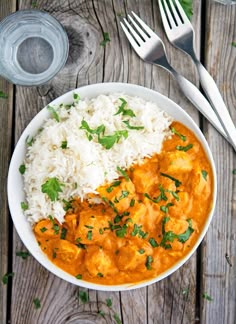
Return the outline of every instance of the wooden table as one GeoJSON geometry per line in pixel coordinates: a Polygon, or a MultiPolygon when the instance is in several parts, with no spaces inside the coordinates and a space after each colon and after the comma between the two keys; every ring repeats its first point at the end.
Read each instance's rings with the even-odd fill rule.
{"type": "MultiPolygon", "coordinates": [[[[14,278],[6,285],[0,284],[0,323],[29,324],[90,323],[115,323],[114,314],[120,318],[123,323],[198,323],[231,324],[236,323],[236,176],[232,172],[236,167],[236,155],[232,148],[181,94],[176,84],[163,69],[145,63],[139,59],[129,45],[119,25],[120,17],[133,10],[141,16],[160,36],[164,40],[169,59],[176,69],[198,86],[198,78],[190,58],[178,51],[169,44],[163,32],[157,1],[119,0],[40,0],[36,1],[24,0],[0,0],[0,19],[15,10],[35,7],[46,11],[58,18],[65,27],[70,40],[70,51],[68,61],[63,70],[49,83],[40,87],[26,88],[12,85],[3,79],[0,80],[0,89],[8,94],[8,99],[0,99],[0,161],[1,179],[0,202],[1,206],[0,229],[0,272],[1,276],[8,272],[15,272],[14,278]],[[33,117],[49,102],[69,90],[88,84],[109,81],[135,83],[158,91],[171,98],[188,112],[201,128],[211,148],[217,168],[219,186],[217,204],[213,220],[206,236],[198,250],[184,266],[168,278],[148,287],[128,292],[112,292],[88,291],[90,302],[83,304],[77,297],[78,292],[84,290],[63,281],[47,271],[31,256],[24,260],[16,255],[16,251],[25,251],[12,223],[7,204],[6,184],[9,162],[14,146],[23,130],[33,117]],[[105,47],[100,46],[104,32],[108,32],[111,40],[105,47]],[[40,300],[41,308],[36,309],[33,301],[36,297],[40,300]],[[109,297],[112,301],[112,308],[106,307],[106,301],[109,297]],[[212,302],[202,297],[204,292],[212,297],[212,302]],[[99,309],[106,313],[105,318],[98,314],[99,309]],[[226,254],[230,257],[227,263],[226,254]]],[[[224,6],[209,0],[205,1],[194,1],[192,22],[196,33],[196,49],[202,61],[217,83],[234,121],[236,124],[236,49],[231,43],[236,40],[236,6],[224,6]]]]}

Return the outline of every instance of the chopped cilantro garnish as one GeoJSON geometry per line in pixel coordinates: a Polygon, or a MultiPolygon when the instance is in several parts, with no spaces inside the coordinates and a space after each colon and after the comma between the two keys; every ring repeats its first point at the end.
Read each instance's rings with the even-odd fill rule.
{"type": "Polygon", "coordinates": [[[119,108],[116,114],[114,115],[123,114],[121,115],[126,116],[135,117],[136,116],[132,110],[130,109],[125,109],[125,108],[127,105],[127,103],[125,99],[121,98],[118,99],[123,103],[119,106],[119,108]]]}
{"type": "Polygon", "coordinates": [[[210,296],[209,296],[205,291],[202,295],[203,298],[209,301],[213,301],[213,298],[210,296]]]}
{"type": "Polygon", "coordinates": [[[130,202],[130,207],[133,207],[135,204],[135,199],[133,197],[130,202]]]}
{"type": "Polygon", "coordinates": [[[89,297],[87,293],[88,292],[83,291],[79,291],[77,295],[77,297],[82,301],[80,302],[85,303],[89,301],[89,297]]]}
{"type": "Polygon", "coordinates": [[[166,177],[170,179],[175,182],[175,186],[178,187],[182,184],[180,181],[173,177],[169,175],[164,173],[160,173],[162,177],[163,176],[166,177]]]}
{"type": "Polygon", "coordinates": [[[82,279],[82,274],[79,274],[75,276],[77,280],[78,279],[82,279]]]}
{"type": "Polygon", "coordinates": [[[104,232],[102,228],[99,228],[99,232],[102,236],[104,232]]]}
{"type": "Polygon", "coordinates": [[[145,250],[144,249],[140,249],[137,251],[141,254],[144,254],[145,252],[145,250]]]}
{"type": "Polygon", "coordinates": [[[19,171],[22,175],[23,174],[25,173],[26,168],[24,164],[22,164],[21,166],[20,164],[19,171]]]}
{"type": "Polygon", "coordinates": [[[178,136],[184,141],[186,141],[186,136],[185,136],[180,133],[173,127],[171,128],[171,132],[178,136]]]}
{"type": "Polygon", "coordinates": [[[101,46],[105,47],[108,42],[110,42],[110,37],[108,32],[103,32],[103,41],[100,42],[100,46],[101,46]]]}
{"type": "Polygon", "coordinates": [[[126,235],[127,231],[127,229],[128,225],[126,224],[124,224],[122,228],[117,230],[116,231],[116,236],[120,238],[122,238],[126,235]]]}
{"type": "Polygon", "coordinates": [[[201,170],[201,173],[204,179],[207,181],[207,175],[208,175],[207,171],[203,170],[201,170]]]}
{"type": "Polygon", "coordinates": [[[145,265],[147,269],[148,270],[152,270],[151,265],[152,262],[153,264],[153,260],[152,256],[147,256],[147,257],[145,265]]]}
{"type": "Polygon", "coordinates": [[[27,256],[30,256],[30,253],[27,251],[16,251],[16,256],[18,256],[22,258],[24,260],[25,260],[29,257],[27,256]]]}
{"type": "Polygon", "coordinates": [[[88,231],[87,235],[87,239],[90,240],[92,240],[92,231],[90,231],[92,230],[88,231]]]}
{"type": "Polygon", "coordinates": [[[35,308],[35,309],[39,309],[41,306],[40,300],[37,298],[36,297],[33,301],[35,308]]]}
{"type": "Polygon", "coordinates": [[[177,150],[186,152],[193,147],[193,144],[188,144],[190,145],[184,146],[177,145],[176,148],[177,150]]]}
{"type": "Polygon", "coordinates": [[[119,142],[119,141],[123,136],[126,139],[128,137],[128,133],[127,130],[121,130],[119,131],[115,131],[113,135],[109,135],[101,137],[99,135],[98,139],[98,143],[99,143],[106,149],[110,149],[114,144],[119,142]]]}
{"type": "Polygon", "coordinates": [[[106,304],[108,307],[112,307],[112,301],[109,297],[107,300],[106,298],[106,304]]]}
{"type": "Polygon", "coordinates": [[[119,197],[119,201],[127,197],[128,197],[129,193],[129,191],[122,190],[121,192],[121,196],[119,197]]]}
{"type": "Polygon", "coordinates": [[[64,209],[66,211],[67,211],[72,208],[72,204],[71,206],[72,200],[70,201],[68,201],[64,199],[62,200],[64,204],[63,210],[64,209]]]}
{"type": "Polygon", "coordinates": [[[234,41],[230,44],[234,47],[236,47],[236,41],[234,41]]]}
{"type": "Polygon", "coordinates": [[[158,244],[154,238],[150,238],[149,240],[149,244],[150,243],[152,247],[158,247],[158,244]]]}
{"type": "Polygon", "coordinates": [[[66,238],[67,230],[67,229],[63,227],[61,231],[60,239],[65,239],[66,238]]]}
{"type": "Polygon", "coordinates": [[[85,227],[89,229],[93,229],[93,226],[88,225],[84,225],[85,227]]]}
{"type": "Polygon", "coordinates": [[[103,277],[103,275],[100,271],[99,273],[97,273],[98,278],[99,277],[103,277]]]}
{"type": "Polygon", "coordinates": [[[168,213],[169,207],[174,206],[174,204],[172,203],[168,203],[164,206],[160,206],[160,210],[165,213],[168,213]]]}
{"type": "Polygon", "coordinates": [[[117,180],[119,181],[114,181],[107,189],[106,187],[106,191],[109,193],[112,192],[114,187],[116,187],[120,185],[121,181],[117,180]]]}
{"type": "Polygon", "coordinates": [[[232,173],[234,174],[232,175],[236,175],[236,169],[233,169],[232,173]]]}
{"type": "Polygon", "coordinates": [[[62,188],[60,188],[64,185],[61,183],[60,183],[58,179],[54,177],[55,178],[49,178],[41,187],[42,192],[48,195],[48,197],[52,200],[50,201],[54,201],[58,200],[59,196],[59,192],[62,192],[62,188]]]}
{"type": "Polygon", "coordinates": [[[24,202],[21,202],[21,209],[24,211],[28,209],[28,204],[24,202]]]}
{"type": "Polygon", "coordinates": [[[48,105],[47,108],[50,112],[51,113],[53,118],[58,122],[60,122],[60,119],[58,114],[54,108],[52,106],[48,105]]]}
{"type": "Polygon", "coordinates": [[[67,141],[62,141],[61,146],[62,149],[67,149],[67,141]]]}
{"type": "Polygon", "coordinates": [[[125,120],[127,121],[123,121],[123,122],[126,126],[128,129],[135,130],[141,130],[145,128],[142,126],[131,126],[129,122],[129,120],[125,120]]]}
{"type": "Polygon", "coordinates": [[[130,179],[128,175],[125,171],[126,170],[121,169],[118,165],[117,167],[117,171],[124,177],[126,181],[129,181],[130,179]]]}
{"type": "Polygon", "coordinates": [[[34,138],[29,135],[28,135],[26,139],[26,142],[27,146],[32,146],[33,142],[34,142],[34,138]]]}
{"type": "Polygon", "coordinates": [[[47,229],[46,227],[42,227],[41,229],[40,227],[40,231],[43,233],[48,230],[47,229]]]}
{"type": "Polygon", "coordinates": [[[194,229],[192,227],[192,222],[189,218],[187,221],[189,223],[189,227],[188,228],[184,233],[177,235],[178,240],[182,243],[184,243],[188,240],[190,236],[194,231],[194,229]]]}
{"type": "Polygon", "coordinates": [[[117,324],[122,324],[122,322],[120,318],[117,313],[113,313],[115,314],[113,316],[117,324]]]}
{"type": "Polygon", "coordinates": [[[8,95],[2,91],[0,91],[0,98],[7,99],[8,97],[8,95]]]}
{"type": "Polygon", "coordinates": [[[13,277],[14,276],[14,272],[10,273],[6,273],[2,278],[2,283],[4,284],[8,284],[8,281],[9,277],[13,277]]]}
{"type": "Polygon", "coordinates": [[[75,93],[73,93],[73,97],[74,103],[78,103],[80,99],[80,98],[79,94],[75,93]]]}

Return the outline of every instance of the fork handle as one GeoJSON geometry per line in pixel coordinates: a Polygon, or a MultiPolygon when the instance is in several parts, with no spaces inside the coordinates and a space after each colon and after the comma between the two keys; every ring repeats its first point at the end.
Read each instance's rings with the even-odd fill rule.
{"type": "MultiPolygon", "coordinates": [[[[169,71],[173,76],[178,83],[180,87],[180,88],[184,94],[198,109],[210,122],[226,139],[230,142],[236,152],[236,137],[229,136],[224,129],[221,124],[217,116],[213,110],[209,103],[196,86],[195,86],[189,81],[181,75],[178,73],[172,68],[170,69],[168,68],[169,71]]],[[[222,120],[222,117],[220,117],[220,120],[222,120]]]]}
{"type": "Polygon", "coordinates": [[[197,67],[200,79],[200,82],[204,91],[210,102],[224,129],[226,133],[233,143],[236,145],[236,129],[228,110],[225,104],[217,86],[214,80],[209,73],[199,61],[197,60],[195,63],[197,67]]]}

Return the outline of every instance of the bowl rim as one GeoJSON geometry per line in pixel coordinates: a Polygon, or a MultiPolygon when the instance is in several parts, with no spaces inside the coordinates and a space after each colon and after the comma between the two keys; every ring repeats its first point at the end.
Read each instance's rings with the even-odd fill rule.
{"type": "MultiPolygon", "coordinates": [[[[81,287],[103,291],[126,291],[144,287],[157,282],[169,276],[181,267],[194,253],[202,241],[208,229],[213,217],[216,204],[217,190],[217,184],[216,169],[212,154],[208,144],[204,136],[196,123],[183,109],[172,100],[156,91],[135,84],[115,82],[109,82],[105,83],[99,83],[90,85],[86,85],[70,91],[55,99],[43,108],[40,112],[36,114],[24,130],[19,138],[14,150],[10,163],[7,181],[7,190],[9,210],[16,230],[21,240],[32,255],[44,268],[58,277],[66,281],[81,287]],[[73,93],[79,93],[82,99],[87,97],[94,98],[99,94],[122,93],[133,96],[130,92],[137,93],[137,97],[143,98],[152,97],[149,101],[154,102],[160,100],[173,107],[180,116],[190,123],[192,127],[186,126],[193,131],[201,143],[211,165],[213,177],[213,196],[210,211],[200,234],[192,249],[182,258],[169,268],[154,278],[148,279],[134,283],[128,283],[116,285],[103,285],[77,279],[52,263],[41,250],[37,243],[37,252],[34,248],[33,244],[28,244],[27,233],[30,225],[20,208],[15,205],[15,196],[11,193],[15,191],[20,193],[19,186],[15,186],[15,177],[19,172],[17,166],[19,167],[21,163],[18,156],[20,153],[23,157],[25,154],[25,141],[31,129],[35,131],[39,128],[32,127],[40,120],[40,125],[45,119],[49,118],[50,114],[47,109],[48,105],[58,105],[61,103],[68,103],[73,101],[73,93]],[[21,226],[22,220],[26,224],[26,228],[21,226]],[[87,93],[94,93],[96,95],[83,95],[87,93]]],[[[159,109],[165,110],[164,106],[159,109]]],[[[24,195],[22,187],[21,193],[24,195]]],[[[32,235],[34,236],[31,227],[32,235]]]]}

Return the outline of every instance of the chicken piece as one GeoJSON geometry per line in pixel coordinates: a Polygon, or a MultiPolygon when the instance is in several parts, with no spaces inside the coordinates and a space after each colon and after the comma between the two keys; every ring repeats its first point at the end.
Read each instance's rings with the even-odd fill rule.
{"type": "Polygon", "coordinates": [[[156,158],[156,160],[152,159],[154,161],[147,160],[147,162],[135,167],[134,170],[131,175],[132,182],[134,183],[137,193],[141,193],[148,192],[150,191],[152,187],[158,183],[158,163],[156,158]]]}
{"type": "Polygon", "coordinates": [[[193,168],[190,156],[185,152],[183,151],[175,151],[171,152],[165,152],[160,158],[160,172],[166,173],[175,174],[186,172],[190,172],[193,168]]]}
{"type": "Polygon", "coordinates": [[[165,226],[165,230],[166,232],[171,231],[176,234],[178,235],[184,233],[188,228],[189,227],[189,223],[185,220],[177,219],[172,217],[168,222],[166,222],[165,226]]]}
{"type": "Polygon", "coordinates": [[[192,172],[190,178],[189,176],[189,180],[188,184],[191,186],[193,194],[199,198],[201,195],[201,199],[208,199],[211,192],[211,184],[209,178],[209,177],[205,179],[202,174],[202,170],[199,168],[195,168],[192,172]]]}
{"type": "Polygon", "coordinates": [[[180,200],[173,200],[174,206],[174,207],[169,209],[169,213],[170,215],[179,219],[186,219],[190,212],[191,212],[193,204],[193,200],[191,195],[187,192],[180,192],[177,194],[180,200]]]}
{"type": "Polygon", "coordinates": [[[52,238],[54,239],[59,237],[59,235],[61,227],[58,222],[54,219],[53,221],[49,219],[43,219],[36,224],[33,230],[38,237],[46,239],[52,238]]]}
{"type": "Polygon", "coordinates": [[[84,252],[74,244],[66,240],[53,240],[51,243],[52,255],[55,262],[61,261],[67,264],[71,264],[78,261],[82,256],[84,252]]]}
{"type": "Polygon", "coordinates": [[[146,242],[144,241],[141,248],[137,243],[137,245],[132,243],[133,242],[127,242],[127,244],[119,249],[119,253],[117,254],[116,261],[118,268],[123,271],[132,271],[136,269],[137,267],[141,268],[138,270],[141,270],[142,266],[145,266],[147,255],[152,255],[152,249],[150,245],[146,242]]]}
{"type": "Polygon", "coordinates": [[[134,206],[129,208],[128,211],[129,213],[130,211],[131,218],[133,222],[133,223],[140,224],[144,222],[145,222],[147,209],[146,205],[140,202],[140,204],[136,199],[134,206]]]}
{"type": "Polygon", "coordinates": [[[106,276],[110,276],[115,275],[118,271],[113,258],[110,252],[97,246],[88,246],[87,248],[87,252],[86,254],[84,263],[87,270],[92,277],[96,277],[99,273],[103,275],[104,277],[106,276]]]}
{"type": "Polygon", "coordinates": [[[122,213],[128,209],[130,205],[131,200],[136,197],[135,196],[135,187],[132,181],[131,180],[127,181],[126,179],[122,179],[105,186],[99,187],[97,190],[101,196],[101,197],[105,198],[105,202],[106,201],[112,205],[113,209],[120,213],[122,213]],[[117,185],[113,185],[114,183],[119,184],[117,185]]]}
{"type": "Polygon", "coordinates": [[[75,214],[67,214],[69,215],[65,216],[65,222],[63,224],[63,229],[64,227],[67,231],[66,232],[66,239],[72,242],[76,241],[75,240],[75,236],[78,223],[78,216],[75,214]]]}
{"type": "Polygon", "coordinates": [[[108,222],[112,220],[115,215],[111,208],[107,207],[105,210],[103,203],[99,205],[95,205],[91,208],[89,208],[82,210],[79,216],[79,225],[76,230],[75,237],[80,243],[87,244],[93,244],[100,241],[104,240],[109,231],[103,229],[105,228],[109,228],[109,224],[108,222]]]}

